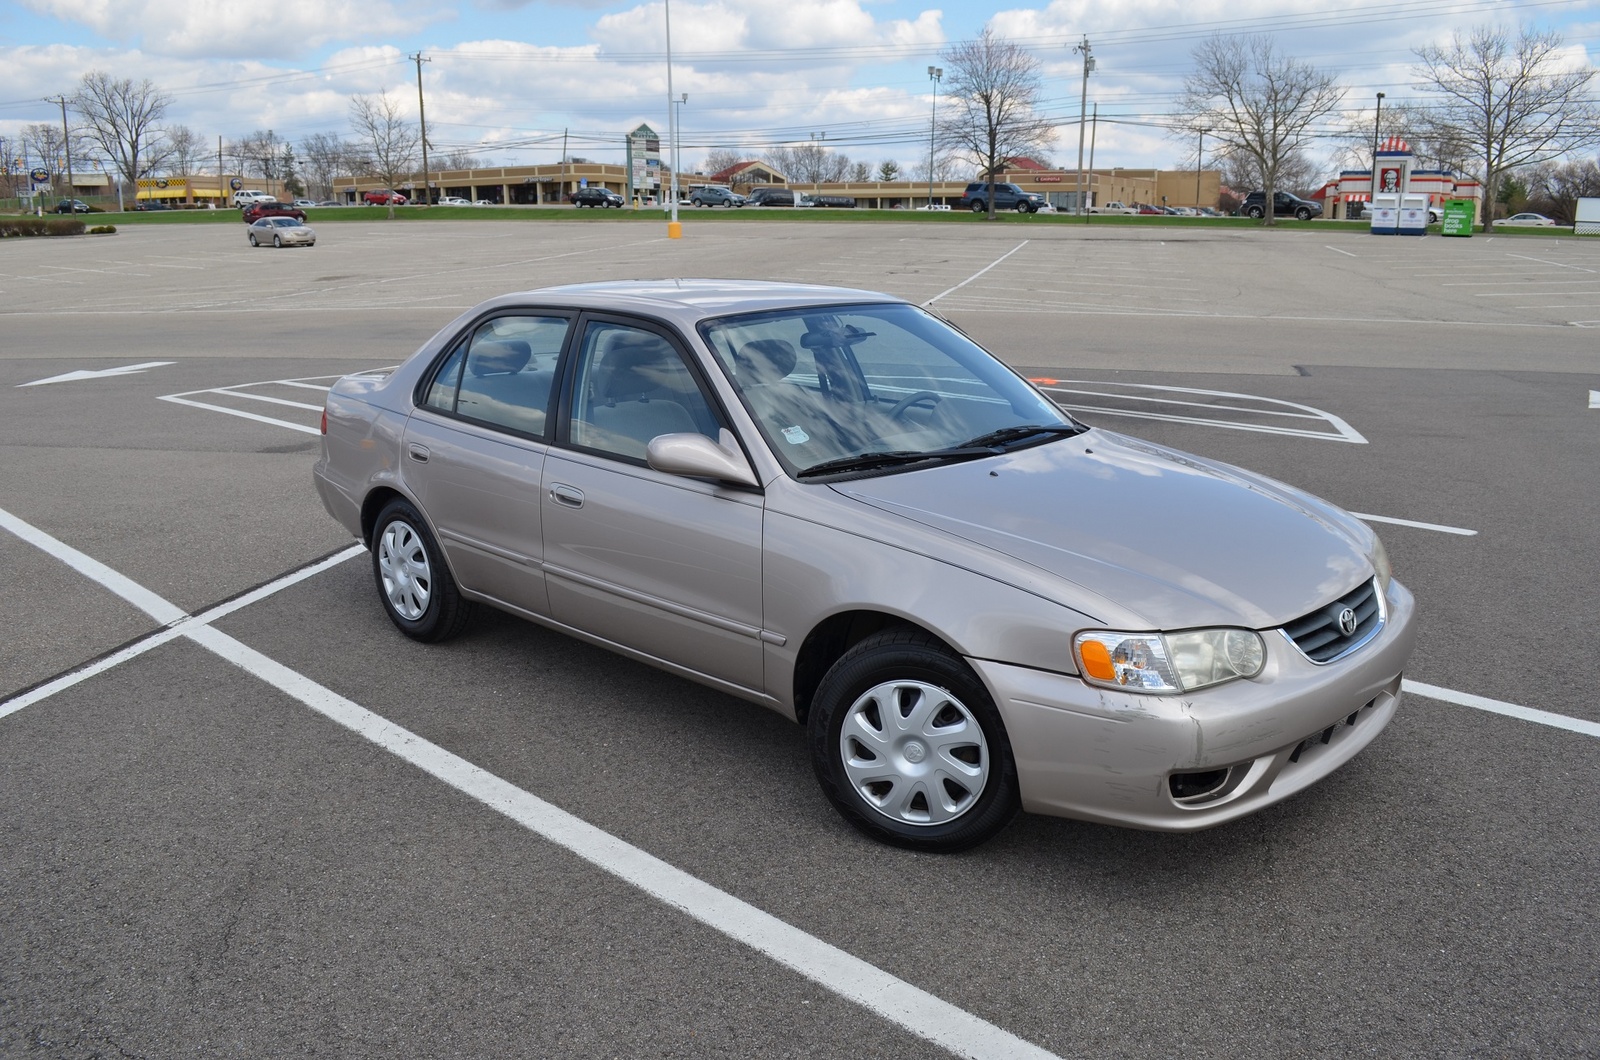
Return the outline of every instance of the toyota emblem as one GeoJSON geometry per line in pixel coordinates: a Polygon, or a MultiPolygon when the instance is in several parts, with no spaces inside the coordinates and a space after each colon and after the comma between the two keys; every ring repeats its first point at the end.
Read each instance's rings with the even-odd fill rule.
{"type": "Polygon", "coordinates": [[[1339,628],[1343,635],[1347,637],[1352,635],[1356,632],[1358,624],[1356,615],[1353,609],[1345,608],[1339,613],[1338,620],[1339,628]]]}

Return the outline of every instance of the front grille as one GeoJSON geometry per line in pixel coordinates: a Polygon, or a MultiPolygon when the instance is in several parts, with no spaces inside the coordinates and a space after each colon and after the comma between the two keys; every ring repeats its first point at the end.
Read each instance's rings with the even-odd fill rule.
{"type": "Polygon", "coordinates": [[[1308,659],[1318,663],[1331,662],[1361,646],[1381,629],[1384,619],[1381,597],[1374,578],[1323,607],[1285,625],[1284,633],[1308,659]],[[1347,609],[1355,613],[1354,629],[1347,633],[1341,628],[1340,617],[1347,609]]]}

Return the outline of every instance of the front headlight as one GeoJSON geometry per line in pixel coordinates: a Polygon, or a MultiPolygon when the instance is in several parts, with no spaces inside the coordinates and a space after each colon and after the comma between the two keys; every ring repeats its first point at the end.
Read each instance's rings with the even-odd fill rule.
{"type": "Polygon", "coordinates": [[[1229,680],[1257,676],[1265,665],[1265,647],[1258,633],[1243,629],[1208,629],[1165,634],[1088,631],[1075,635],[1073,645],[1082,678],[1091,684],[1150,694],[1168,694],[1192,691],[1229,680]]]}
{"type": "Polygon", "coordinates": [[[1374,533],[1372,550],[1368,557],[1374,568],[1378,579],[1380,594],[1386,596],[1389,585],[1392,579],[1392,567],[1385,548],[1379,537],[1374,533]]]}

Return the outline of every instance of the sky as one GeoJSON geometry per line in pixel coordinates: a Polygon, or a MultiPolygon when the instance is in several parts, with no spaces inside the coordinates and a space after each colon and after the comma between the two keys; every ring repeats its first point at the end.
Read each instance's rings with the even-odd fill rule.
{"type": "MultiPolygon", "coordinates": [[[[624,135],[642,122],[666,130],[669,99],[688,94],[679,108],[683,167],[691,170],[713,148],[759,157],[769,146],[816,142],[873,167],[892,159],[907,173],[927,159],[935,96],[928,70],[953,43],[974,38],[987,27],[1040,59],[1042,113],[1059,123],[1049,160],[1068,169],[1076,166],[1083,67],[1078,47],[1087,39],[1095,62],[1087,87],[1097,167],[1192,168],[1196,145],[1170,131],[1194,46],[1213,33],[1271,33],[1279,49],[1336,75],[1347,90],[1343,119],[1370,125],[1378,91],[1391,103],[1426,98],[1416,86],[1414,50],[1482,24],[1531,25],[1563,34],[1571,65],[1600,65],[1600,0],[1351,0],[1067,0],[999,9],[965,0],[929,7],[924,0],[666,0],[561,0],[463,0],[455,5],[387,0],[275,0],[270,4],[184,3],[179,0],[0,0],[0,137],[12,138],[31,122],[61,122],[60,108],[45,99],[69,95],[90,70],[153,83],[172,99],[165,123],[187,126],[211,144],[268,129],[290,142],[318,132],[350,136],[350,98],[388,92],[415,115],[419,55],[431,149],[469,148],[484,166],[548,163],[570,156],[621,164],[624,135]],[[672,97],[668,97],[667,19],[670,23],[672,97]]],[[[1335,145],[1331,124],[1325,144],[1329,167],[1335,145]]]]}

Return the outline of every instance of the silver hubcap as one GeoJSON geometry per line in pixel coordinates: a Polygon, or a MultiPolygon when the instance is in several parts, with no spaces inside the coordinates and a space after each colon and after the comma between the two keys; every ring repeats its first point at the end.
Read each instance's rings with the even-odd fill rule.
{"type": "Polygon", "coordinates": [[[396,520],[387,524],[379,540],[378,563],[385,595],[392,608],[405,619],[415,621],[426,611],[431,596],[432,578],[426,550],[417,531],[404,521],[396,520]]]}
{"type": "Polygon", "coordinates": [[[971,810],[984,790],[989,772],[989,756],[981,727],[968,709],[948,691],[917,681],[890,681],[872,687],[849,708],[841,728],[839,750],[845,773],[857,793],[876,811],[902,824],[929,826],[947,823],[971,810]]]}

